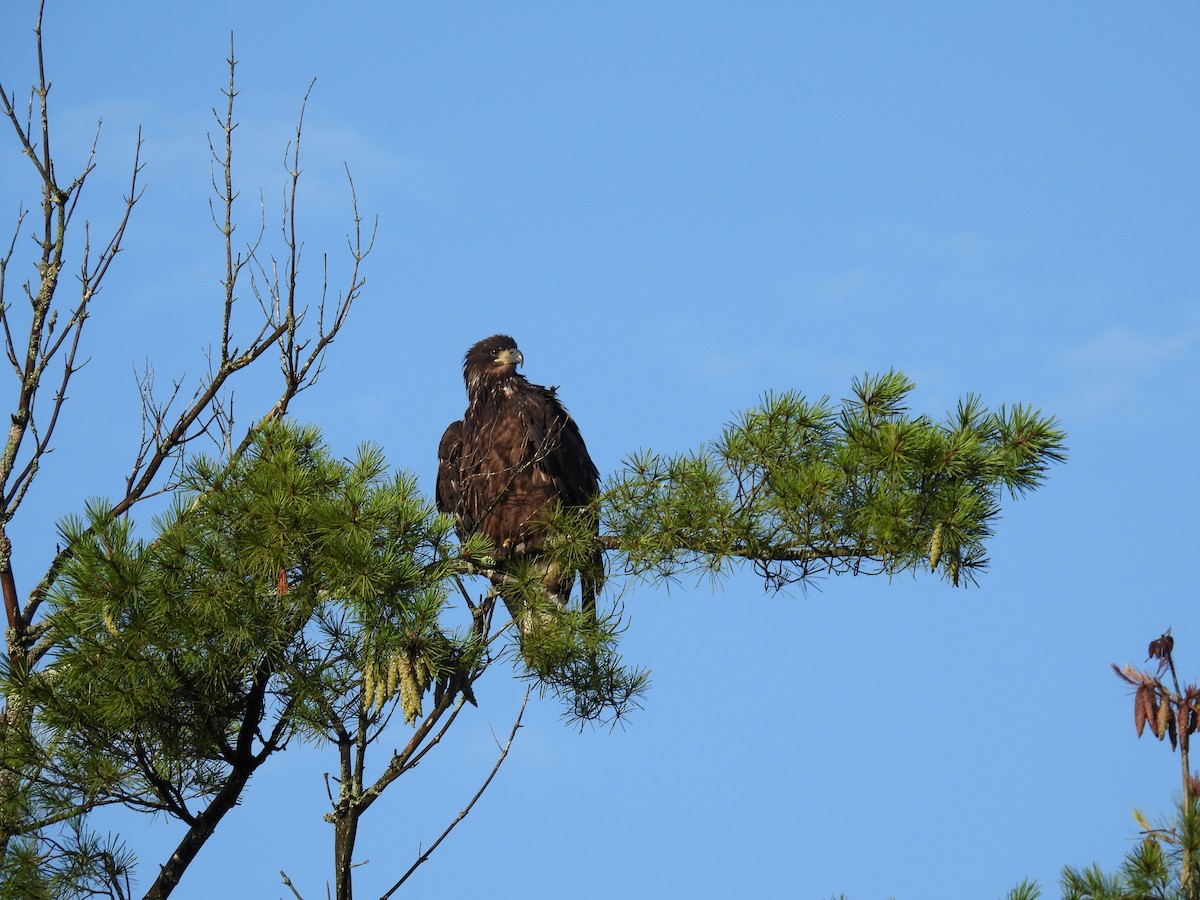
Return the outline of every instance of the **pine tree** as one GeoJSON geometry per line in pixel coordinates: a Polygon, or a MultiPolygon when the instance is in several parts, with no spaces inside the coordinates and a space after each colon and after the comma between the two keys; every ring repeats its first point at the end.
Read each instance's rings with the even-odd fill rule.
{"type": "MultiPolygon", "coordinates": [[[[65,650],[57,620],[66,617],[60,580],[76,556],[76,540],[59,540],[47,567],[23,585],[18,573],[24,553],[38,559],[56,540],[47,534],[41,550],[15,542],[13,525],[69,410],[70,389],[83,366],[77,357],[82,333],[102,309],[99,292],[125,244],[125,231],[141,195],[141,138],[134,148],[128,189],[106,236],[97,217],[84,224],[83,190],[93,172],[96,142],[75,176],[52,153],[53,114],[42,24],[44,2],[38,5],[34,32],[37,66],[26,115],[6,85],[0,84],[0,108],[40,201],[32,213],[21,199],[10,244],[0,250],[0,325],[11,370],[7,435],[0,450],[0,586],[5,612],[4,710],[0,717],[0,866],[4,890],[18,897],[102,891],[117,897],[128,896],[131,855],[122,844],[97,838],[87,830],[87,812],[114,798],[96,791],[129,775],[118,760],[105,760],[75,740],[62,745],[45,740],[57,711],[38,704],[61,681],[73,684],[58,655],[65,650]],[[19,285],[7,277],[14,271],[33,271],[35,276],[19,285]],[[26,246],[34,247],[33,260],[13,259],[26,246]]],[[[154,369],[148,365],[139,378],[142,407],[141,440],[127,470],[123,495],[91,508],[85,524],[105,527],[96,533],[129,548],[130,516],[143,502],[177,481],[180,463],[199,441],[223,448],[226,463],[243,455],[262,426],[285,416],[296,397],[315,383],[329,348],[363,287],[361,268],[374,236],[363,231],[352,183],[349,190],[353,220],[344,290],[332,298],[325,283],[308,302],[298,275],[299,247],[294,213],[299,179],[300,126],[290,149],[281,251],[273,256],[260,235],[246,246],[234,239],[237,222],[233,167],[235,61],[231,47],[224,111],[217,115],[218,139],[212,141],[216,196],[212,207],[227,264],[216,306],[218,330],[208,350],[208,371],[189,398],[184,380],[176,380],[165,398],[155,391],[154,369]],[[278,358],[279,392],[245,424],[235,421],[230,391],[235,381],[278,358]],[[233,312],[239,293],[252,273],[263,319],[244,335],[233,312]]],[[[189,782],[208,788],[221,782],[219,767],[208,763],[212,734],[185,730],[167,748],[196,750],[194,757],[174,764],[164,785],[189,782]]],[[[235,699],[198,700],[190,713],[234,714],[235,699]]],[[[107,618],[111,619],[130,585],[117,579],[107,618]]],[[[253,719],[252,690],[241,713],[253,719]]],[[[123,739],[137,750],[135,734],[123,739]]]]}
{"type": "MultiPolygon", "coordinates": [[[[244,799],[251,776],[292,741],[315,742],[337,756],[337,788],[327,818],[334,826],[334,882],[339,900],[352,898],[352,853],[362,819],[390,784],[413,770],[475,699],[474,683],[509,657],[518,676],[557,696],[574,722],[611,721],[639,705],[647,676],[621,660],[619,610],[593,620],[574,611],[539,610],[535,579],[512,585],[541,623],[532,640],[517,641],[503,616],[495,621],[496,595],[468,580],[494,549],[475,537],[458,544],[410,475],[392,472],[379,449],[366,445],[352,461],[333,459],[317,430],[288,419],[291,404],[314,380],[363,283],[359,268],[371,249],[350,187],[354,226],[344,292],[327,306],[323,286],[306,307],[298,272],[299,238],[294,229],[301,128],[292,145],[279,267],[258,244],[235,244],[234,53],[214,150],[217,224],[227,260],[210,372],[186,404],[155,397],[152,369],[142,376],[143,434],[122,494],[64,518],[51,564],[21,596],[10,529],[67,406],[67,385],[78,372],[74,352],[139,197],[140,158],[135,150],[129,191],[105,250],[81,261],[81,293],[69,303],[63,296],[69,232],[90,162],[72,182],[60,181],[50,151],[51,114],[39,14],[35,39],[41,65],[30,96],[37,124],[23,119],[0,84],[0,98],[42,200],[27,314],[3,292],[16,238],[0,261],[0,321],[15,375],[9,436],[0,455],[0,579],[7,622],[0,742],[0,896],[31,897],[97,892],[128,898],[134,853],[118,839],[101,839],[88,831],[88,813],[111,803],[172,816],[187,828],[170,859],[159,861],[147,897],[168,897],[229,810],[244,799]],[[279,394],[244,425],[235,422],[226,391],[240,374],[278,356],[279,394]],[[247,273],[255,273],[264,318],[239,342],[232,310],[247,273]],[[171,493],[171,508],[148,525],[137,521],[143,500],[161,491],[171,493]],[[368,777],[368,754],[389,752],[379,776],[368,777]],[[211,437],[212,456],[197,451],[211,437]]],[[[908,412],[912,383],[898,372],[857,380],[841,405],[792,393],[767,396],[703,449],[671,458],[641,451],[605,480],[595,511],[558,520],[548,551],[571,568],[596,550],[586,521],[598,517],[612,575],[662,582],[694,570],[719,574],[745,563],[777,591],[822,574],[887,574],[932,571],[956,586],[979,578],[1003,496],[1030,492],[1064,456],[1064,435],[1053,419],[1024,406],[991,411],[971,395],[943,422],[908,412]]]]}

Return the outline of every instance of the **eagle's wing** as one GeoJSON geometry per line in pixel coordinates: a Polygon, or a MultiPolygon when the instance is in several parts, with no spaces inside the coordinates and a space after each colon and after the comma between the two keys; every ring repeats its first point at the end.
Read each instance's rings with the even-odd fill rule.
{"type": "MultiPolygon", "coordinates": [[[[565,509],[587,508],[599,491],[599,473],[587,449],[577,424],[557,398],[553,390],[530,384],[527,403],[522,405],[522,412],[526,420],[527,430],[535,460],[531,479],[535,484],[544,483],[546,487],[538,507],[555,500],[565,509]]],[[[597,545],[590,566],[580,567],[583,609],[595,620],[595,600],[604,580],[603,552],[597,545]]],[[[594,534],[599,535],[599,521],[595,518],[590,524],[594,534]]]]}
{"type": "MultiPolygon", "coordinates": [[[[494,543],[500,559],[508,553],[535,554],[543,548],[545,516],[555,508],[587,508],[598,491],[599,475],[576,424],[553,391],[515,376],[500,390],[472,396],[462,421],[453,423],[444,433],[439,449],[439,468],[436,493],[438,508],[456,516],[460,538],[477,533],[489,537],[494,543]]],[[[593,563],[582,571],[584,609],[593,610],[596,593],[603,580],[603,554],[598,548],[593,563]]],[[[558,569],[550,576],[552,592],[569,591],[572,578],[565,580],[558,569]]]]}
{"type": "Polygon", "coordinates": [[[551,494],[567,508],[585,506],[591,501],[598,489],[599,473],[590,456],[577,425],[552,390],[530,384],[518,403],[519,414],[524,421],[527,449],[533,468],[549,481],[551,494]]]}
{"type": "MultiPolygon", "coordinates": [[[[439,444],[438,453],[438,469],[435,490],[435,499],[438,510],[443,513],[454,516],[461,522],[462,514],[462,501],[461,462],[463,442],[463,422],[459,420],[450,424],[445,431],[439,444]]],[[[460,535],[470,533],[460,528],[460,535]]]]}
{"type": "Polygon", "coordinates": [[[512,391],[502,398],[489,398],[469,404],[462,426],[459,459],[460,526],[489,535],[499,547],[539,541],[539,525],[548,505],[559,504],[567,508],[587,505],[598,487],[598,473],[588,454],[577,426],[551,391],[515,378],[512,391]]]}

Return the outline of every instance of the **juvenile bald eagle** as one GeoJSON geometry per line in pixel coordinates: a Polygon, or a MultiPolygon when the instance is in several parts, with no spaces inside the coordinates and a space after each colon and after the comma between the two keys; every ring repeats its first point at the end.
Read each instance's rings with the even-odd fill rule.
{"type": "MultiPolygon", "coordinates": [[[[496,334],[477,343],[466,352],[463,369],[469,401],[464,417],[448,426],[439,444],[436,495],[438,510],[454,516],[460,540],[475,533],[487,536],[494,543],[496,567],[491,576],[525,637],[532,621],[504,589],[512,572],[522,565],[533,565],[549,599],[565,608],[576,573],[560,564],[546,559],[547,519],[559,509],[570,511],[585,508],[598,492],[599,475],[576,424],[556,395],[556,390],[532,384],[515,370],[525,361],[513,338],[496,334]]],[[[583,609],[594,619],[595,596],[603,576],[602,551],[597,548],[580,571],[583,609]]],[[[589,526],[598,533],[598,523],[593,519],[589,526]]]]}

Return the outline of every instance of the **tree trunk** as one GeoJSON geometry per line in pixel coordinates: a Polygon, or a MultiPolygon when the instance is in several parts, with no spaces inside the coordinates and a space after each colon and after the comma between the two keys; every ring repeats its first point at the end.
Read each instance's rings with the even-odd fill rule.
{"type": "MultiPolygon", "coordinates": [[[[10,840],[23,832],[18,814],[12,811],[20,806],[16,801],[20,793],[25,790],[24,765],[15,759],[5,759],[4,765],[0,770],[0,865],[6,858],[10,840]]],[[[18,693],[3,697],[3,705],[0,709],[0,747],[14,748],[20,744],[22,731],[27,733],[30,728],[33,712],[30,703],[18,693]]],[[[16,638],[17,629],[10,627],[7,643],[8,657],[10,661],[26,659],[26,651],[20,640],[16,638]]]]}
{"type": "Polygon", "coordinates": [[[1191,775],[1188,750],[1184,748],[1187,735],[1180,733],[1180,750],[1182,769],[1183,814],[1181,818],[1181,844],[1182,850],[1180,886],[1185,898],[1192,900],[1197,897],[1197,885],[1193,883],[1193,836],[1189,833],[1195,820],[1195,798],[1192,794],[1191,775]]]}
{"type": "Polygon", "coordinates": [[[334,821],[335,829],[335,900],[352,900],[352,859],[356,839],[359,811],[350,804],[340,811],[334,821]]]}
{"type": "Polygon", "coordinates": [[[232,772],[219,793],[196,819],[172,855],[162,867],[158,877],[145,895],[144,900],[165,900],[177,886],[187,868],[213,833],[223,816],[234,807],[254,770],[254,766],[238,766],[232,772]]]}

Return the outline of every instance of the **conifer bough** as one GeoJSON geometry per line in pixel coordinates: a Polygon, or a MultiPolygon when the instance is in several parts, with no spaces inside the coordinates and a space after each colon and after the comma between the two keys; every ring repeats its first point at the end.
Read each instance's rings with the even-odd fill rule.
{"type": "Polygon", "coordinates": [[[719,439],[693,453],[665,457],[649,451],[633,455],[606,483],[600,500],[606,546],[619,552],[627,572],[655,580],[694,571],[720,573],[738,560],[749,562],[770,589],[781,589],[823,573],[894,573],[929,568],[955,585],[974,580],[988,561],[985,542],[992,535],[1003,492],[1015,497],[1040,486],[1050,465],[1065,460],[1065,434],[1054,419],[1023,405],[987,410],[977,396],[969,394],[943,422],[909,414],[906,402],[915,385],[903,373],[891,372],[854,381],[853,396],[835,407],[827,397],[813,402],[798,393],[770,394],[726,428],[719,439]]]}

